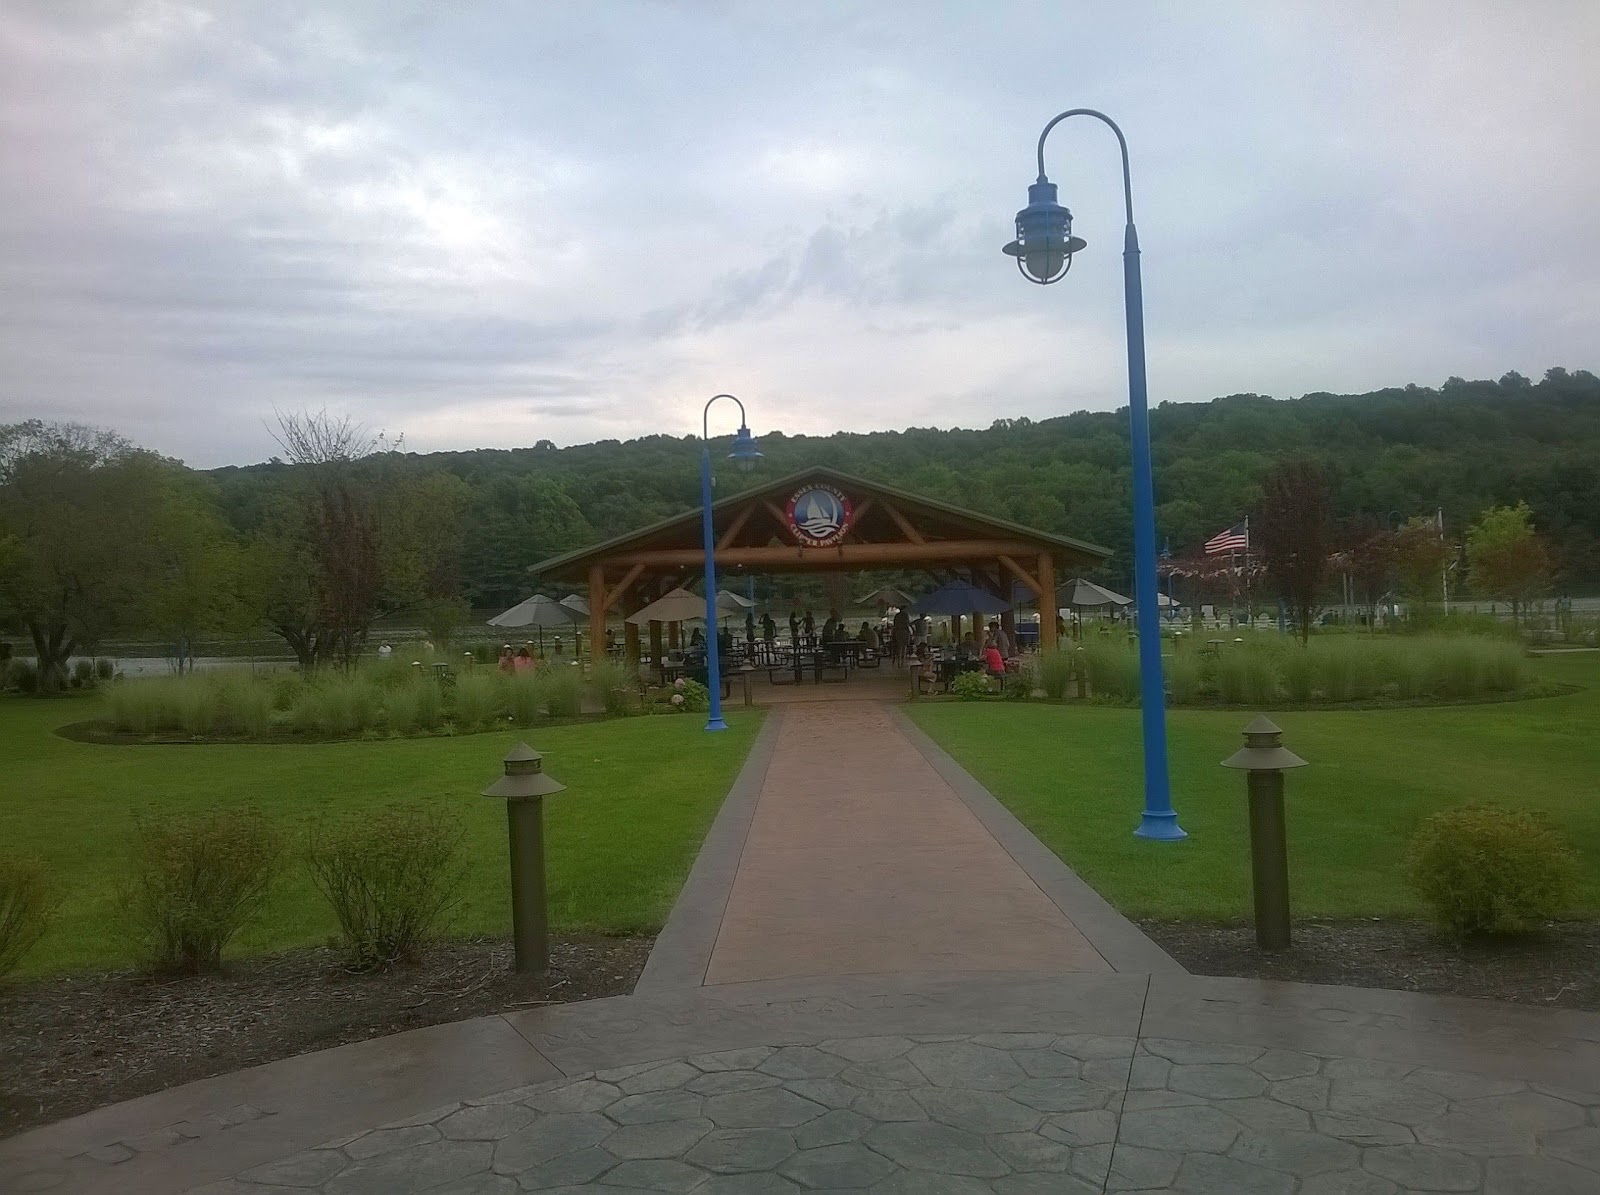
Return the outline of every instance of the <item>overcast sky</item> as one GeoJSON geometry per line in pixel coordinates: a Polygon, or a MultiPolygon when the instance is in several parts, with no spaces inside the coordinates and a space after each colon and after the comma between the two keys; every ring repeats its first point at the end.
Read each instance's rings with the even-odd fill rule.
{"type": "Polygon", "coordinates": [[[567,3],[2,0],[0,4],[0,423],[33,416],[101,423],[198,466],[259,461],[275,450],[264,425],[275,406],[346,412],[422,451],[697,432],[703,399],[724,389],[745,398],[756,433],[986,424],[1126,403],[1120,260],[1122,214],[1114,139],[1093,121],[1069,121],[1052,134],[1046,162],[1090,247],[1061,284],[1031,287],[999,252],[1033,175],[1037,131],[1059,109],[1098,106],[1122,122],[1130,140],[1144,262],[1152,401],[1194,401],[1243,390],[1285,396],[1600,364],[1600,5],[1590,0],[1506,3],[891,3],[573,0],[567,3]]]}

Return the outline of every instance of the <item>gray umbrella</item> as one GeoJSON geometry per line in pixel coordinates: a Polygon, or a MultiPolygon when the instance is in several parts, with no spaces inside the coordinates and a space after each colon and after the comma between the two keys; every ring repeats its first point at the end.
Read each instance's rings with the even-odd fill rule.
{"type": "Polygon", "coordinates": [[[488,625],[503,628],[534,626],[539,628],[539,641],[541,652],[543,647],[542,632],[545,627],[569,627],[585,617],[567,606],[542,594],[536,594],[488,621],[488,625]]]}

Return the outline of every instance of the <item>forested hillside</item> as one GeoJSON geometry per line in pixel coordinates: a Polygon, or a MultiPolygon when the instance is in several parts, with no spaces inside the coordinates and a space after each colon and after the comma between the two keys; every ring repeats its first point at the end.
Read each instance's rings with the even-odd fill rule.
{"type": "MultiPolygon", "coordinates": [[[[1197,404],[1162,404],[1152,415],[1159,534],[1180,554],[1244,516],[1255,503],[1261,477],[1274,461],[1293,454],[1315,458],[1331,480],[1336,517],[1346,526],[1442,511],[1454,535],[1491,506],[1525,500],[1557,553],[1564,588],[1600,585],[1600,378],[1589,372],[1551,369],[1537,385],[1514,373],[1492,382],[1451,379],[1437,390],[1413,385],[1358,395],[1313,394],[1289,401],[1244,393],[1197,404]]],[[[1129,453],[1126,412],[1074,414],[1051,420],[999,419],[982,431],[914,429],[885,433],[788,436],[756,426],[769,477],[821,463],[1035,526],[1099,542],[1114,549],[1113,576],[1125,570],[1130,541],[1129,453]]],[[[469,496],[459,563],[462,588],[474,605],[508,604],[527,593],[527,566],[556,553],[618,534],[698,502],[698,440],[656,435],[630,441],[406,456],[411,467],[451,472],[467,484],[469,496]]],[[[242,531],[253,530],[292,467],[268,464],[214,471],[227,517],[242,531]]],[[[731,470],[719,470],[719,493],[730,493],[750,482],[731,470]]]]}

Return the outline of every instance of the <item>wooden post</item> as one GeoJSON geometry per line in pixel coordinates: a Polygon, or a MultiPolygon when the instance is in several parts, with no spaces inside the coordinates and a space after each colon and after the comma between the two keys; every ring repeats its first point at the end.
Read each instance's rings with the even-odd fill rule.
{"type": "Polygon", "coordinates": [[[1057,623],[1056,584],[1053,558],[1047,553],[1040,553],[1037,564],[1037,578],[1042,592],[1039,598],[1040,614],[1040,629],[1039,640],[1041,653],[1057,650],[1057,623]]]}
{"type": "Polygon", "coordinates": [[[952,646],[957,646],[960,644],[962,632],[962,615],[951,615],[951,624],[952,646]]]}
{"type": "Polygon", "coordinates": [[[680,646],[680,623],[675,621],[668,624],[668,646],[669,650],[674,651],[678,650],[680,646]]]}
{"type": "Polygon", "coordinates": [[[652,663],[658,668],[663,658],[662,623],[656,619],[649,622],[649,634],[652,663]]]}
{"type": "Polygon", "coordinates": [[[642,608],[638,589],[634,587],[629,589],[624,597],[621,610],[624,620],[624,660],[630,671],[636,672],[640,663],[640,642],[638,625],[626,620],[642,608]]]}
{"type": "Polygon", "coordinates": [[[607,595],[603,565],[591,565],[589,572],[590,632],[590,657],[593,664],[598,665],[604,660],[606,611],[606,599],[607,595]]]}

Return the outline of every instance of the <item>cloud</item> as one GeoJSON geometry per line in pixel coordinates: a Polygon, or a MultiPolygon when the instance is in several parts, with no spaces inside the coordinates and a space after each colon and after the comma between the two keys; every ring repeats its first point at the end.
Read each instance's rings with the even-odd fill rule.
{"type": "Polygon", "coordinates": [[[260,459],[273,451],[262,416],[300,404],[347,411],[422,450],[692,431],[703,396],[728,388],[749,399],[754,423],[795,432],[988,422],[1126,402],[1122,336],[1121,195],[1115,141],[1091,121],[1068,121],[1051,136],[1047,163],[1090,246],[1059,287],[1026,287],[997,252],[1032,175],[1036,131],[1056,109],[1088,101],[1116,115],[1130,135],[1142,243],[1153,399],[1194,400],[1243,389],[1284,395],[1585,364],[1600,325],[1600,250],[1590,203],[1600,172],[1586,145],[1600,87],[1588,64],[1600,10],[1556,3],[1524,5],[1513,25],[1489,4],[1419,7],[1251,3],[1215,11],[1172,5],[1125,11],[1003,3],[962,10],[878,3],[555,6],[143,1],[115,4],[33,1],[0,11],[0,421],[40,415],[100,422],[201,465],[260,459]]]}

